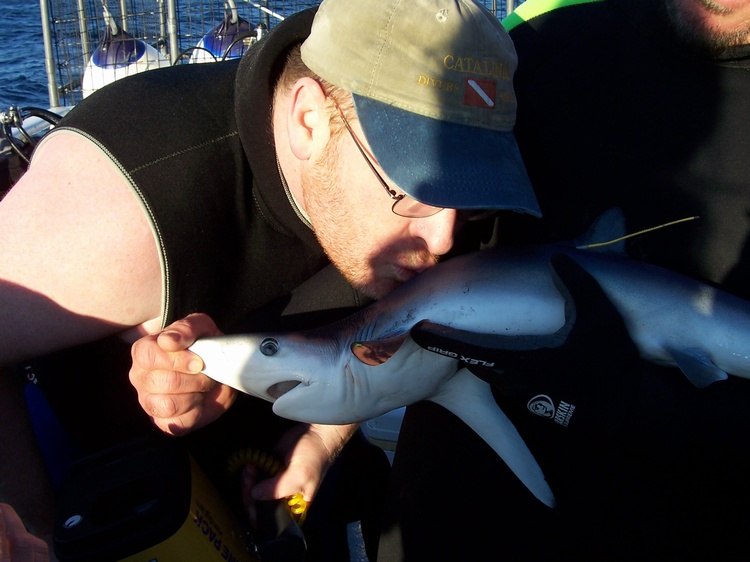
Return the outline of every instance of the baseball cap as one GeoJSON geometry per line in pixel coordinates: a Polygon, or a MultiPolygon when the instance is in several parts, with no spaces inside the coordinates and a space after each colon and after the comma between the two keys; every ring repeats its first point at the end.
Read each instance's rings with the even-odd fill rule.
{"type": "Polygon", "coordinates": [[[312,31],[301,47],[302,61],[321,78],[352,93],[356,113],[370,148],[385,172],[408,195],[431,206],[463,209],[507,209],[542,216],[513,133],[516,115],[516,100],[512,81],[518,61],[512,41],[496,17],[474,0],[323,0],[312,23],[312,31]]]}

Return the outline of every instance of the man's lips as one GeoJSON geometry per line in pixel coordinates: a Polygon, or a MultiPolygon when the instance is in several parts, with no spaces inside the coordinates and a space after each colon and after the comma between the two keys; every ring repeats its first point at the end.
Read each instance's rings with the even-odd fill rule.
{"type": "Polygon", "coordinates": [[[395,265],[394,268],[394,272],[396,277],[398,281],[404,283],[411,279],[419,273],[417,270],[410,268],[395,265]]]}
{"type": "Polygon", "coordinates": [[[406,282],[417,275],[429,269],[435,265],[435,261],[430,263],[425,263],[418,265],[414,265],[410,264],[406,265],[400,265],[396,264],[394,267],[397,278],[402,282],[406,282]]]}

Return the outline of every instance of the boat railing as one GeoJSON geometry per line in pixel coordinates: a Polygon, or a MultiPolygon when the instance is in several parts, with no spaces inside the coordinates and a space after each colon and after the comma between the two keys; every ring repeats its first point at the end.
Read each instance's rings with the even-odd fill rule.
{"type": "MultiPolygon", "coordinates": [[[[101,56],[102,43],[116,31],[129,40],[142,41],[155,51],[156,66],[181,64],[196,60],[195,51],[205,50],[200,41],[220,24],[230,8],[235,9],[237,15],[247,21],[252,29],[269,30],[286,16],[303,9],[320,4],[320,0],[40,0],[45,59],[50,107],[73,106],[103,81],[94,80],[94,84],[84,85],[85,74],[98,48],[101,56]]],[[[519,0],[479,0],[499,18],[503,17],[519,4],[519,0]]],[[[235,47],[233,54],[239,52],[235,47]]]]}
{"type": "MultiPolygon", "coordinates": [[[[130,38],[144,42],[157,51],[169,65],[188,62],[188,57],[179,58],[185,51],[196,48],[200,40],[223,21],[227,0],[40,0],[42,26],[45,50],[45,59],[50,107],[74,105],[84,97],[83,78],[92,56],[103,41],[111,24],[130,38]]],[[[319,4],[319,0],[287,0],[283,1],[265,0],[233,0],[239,16],[252,23],[269,29],[284,17],[299,10],[319,4]]]]}

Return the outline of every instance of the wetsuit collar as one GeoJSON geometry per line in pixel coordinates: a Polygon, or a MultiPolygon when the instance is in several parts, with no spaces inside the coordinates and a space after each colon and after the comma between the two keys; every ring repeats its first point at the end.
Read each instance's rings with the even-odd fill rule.
{"type": "Polygon", "coordinates": [[[272,125],[272,107],[275,84],[290,49],[309,35],[316,8],[311,8],[294,14],[278,24],[245,54],[238,67],[235,88],[235,111],[240,139],[248,163],[252,172],[255,203],[274,226],[297,237],[311,245],[318,246],[313,232],[298,216],[288,198],[278,171],[272,125]]]}

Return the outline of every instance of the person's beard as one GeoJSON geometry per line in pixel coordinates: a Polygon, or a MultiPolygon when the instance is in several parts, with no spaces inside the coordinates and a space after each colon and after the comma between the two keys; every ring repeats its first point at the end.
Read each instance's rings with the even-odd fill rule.
{"type": "Polygon", "coordinates": [[[313,169],[304,174],[301,179],[307,212],[319,243],[332,263],[344,276],[350,284],[363,294],[375,298],[382,296],[372,285],[364,262],[365,256],[357,256],[356,243],[364,236],[364,232],[358,232],[358,223],[352,215],[353,210],[347,204],[341,178],[338,172],[338,154],[333,143],[329,143],[326,152],[313,169]]]}
{"type": "MultiPolygon", "coordinates": [[[[366,296],[376,299],[382,298],[402,283],[389,275],[389,260],[397,256],[399,262],[415,269],[423,269],[436,263],[438,259],[416,242],[399,242],[399,247],[371,247],[372,228],[377,228],[370,217],[371,210],[353,208],[347,195],[347,190],[360,189],[360,185],[345,185],[339,174],[339,156],[334,143],[330,143],[326,152],[313,169],[304,174],[301,179],[305,202],[305,207],[318,240],[329,259],[353,287],[366,296]]],[[[389,201],[384,196],[382,201],[374,200],[372,204],[388,205],[389,201]]]]}
{"type": "MultiPolygon", "coordinates": [[[[690,50],[714,56],[728,48],[745,44],[750,33],[750,21],[746,22],[745,27],[729,32],[711,28],[698,16],[684,9],[681,0],[663,0],[666,17],[678,40],[690,50]]],[[[694,0],[702,4],[707,11],[720,15],[726,9],[710,0],[694,0]]]]}

